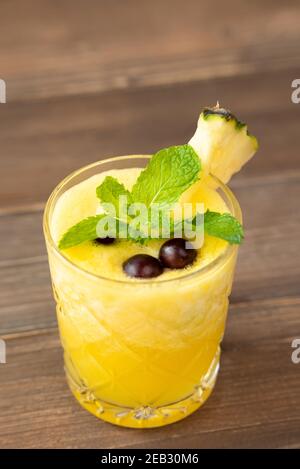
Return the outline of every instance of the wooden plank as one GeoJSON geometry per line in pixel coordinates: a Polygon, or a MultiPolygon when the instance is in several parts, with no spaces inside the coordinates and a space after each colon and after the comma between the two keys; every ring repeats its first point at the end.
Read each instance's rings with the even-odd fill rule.
{"type": "Polygon", "coordinates": [[[260,143],[259,155],[234,179],[241,182],[250,177],[280,176],[284,173],[292,174],[300,170],[297,145],[298,139],[298,107],[290,101],[290,82],[299,73],[297,68],[276,73],[276,89],[272,84],[274,74],[265,72],[241,77],[211,80],[204,83],[183,84],[164,87],[112,92],[90,96],[68,97],[27,103],[10,103],[0,107],[1,133],[0,137],[1,163],[0,210],[7,210],[18,206],[33,207],[44,202],[55,185],[71,171],[91,162],[114,155],[122,154],[151,153],[162,147],[187,142],[194,131],[199,111],[204,105],[213,104],[222,97],[222,105],[229,105],[244,120],[249,123],[249,128],[258,136],[260,143]]]}
{"type": "MultiPolygon", "coordinates": [[[[241,249],[231,301],[236,304],[273,298],[300,296],[299,280],[300,272],[299,254],[300,250],[300,216],[298,208],[300,193],[299,178],[289,178],[273,184],[238,185],[235,190],[243,208],[246,231],[246,240],[241,249]]],[[[41,213],[37,211],[1,216],[0,231],[0,285],[0,330],[4,333],[30,330],[34,328],[55,327],[56,321],[45,248],[41,226],[41,213]],[[10,236],[11,232],[20,234],[17,236],[10,236]]]]}
{"type": "Polygon", "coordinates": [[[300,11],[297,0],[287,2],[275,1],[254,2],[231,0],[218,5],[217,15],[214,3],[190,0],[188,6],[184,0],[164,0],[150,3],[146,0],[125,0],[119,1],[91,0],[87,3],[83,0],[54,2],[50,0],[28,0],[24,2],[12,0],[0,4],[1,73],[8,84],[9,100],[32,100],[32,98],[90,93],[117,88],[121,89],[149,85],[240,75],[253,71],[274,70],[299,65],[300,11]]]}
{"type": "MultiPolygon", "coordinates": [[[[286,449],[299,448],[300,434],[300,423],[298,418],[291,420],[272,423],[265,422],[238,428],[232,428],[225,430],[207,432],[202,434],[193,434],[181,435],[172,439],[168,438],[167,448],[176,449],[199,449],[197,448],[224,449],[232,448],[235,449],[266,449],[281,448],[286,449]]],[[[148,448],[156,449],[159,444],[158,440],[147,440],[143,443],[126,446],[126,448],[148,448]]],[[[161,442],[160,444],[161,448],[165,447],[161,442]]]]}
{"type": "Polygon", "coordinates": [[[224,342],[221,372],[214,394],[202,409],[185,420],[167,428],[155,429],[151,431],[125,430],[98,421],[80,408],[75,402],[68,391],[63,374],[62,356],[56,331],[13,338],[7,341],[8,363],[1,368],[0,383],[0,447],[80,447],[84,448],[139,447],[188,448],[217,447],[256,447],[263,446],[274,447],[300,445],[299,416],[294,412],[300,405],[299,382],[296,366],[291,361],[291,340],[300,325],[299,303],[282,307],[274,305],[263,315],[259,307],[237,309],[230,317],[224,342]],[[45,402],[45,388],[48,392],[45,402]],[[280,375],[285,379],[279,380],[280,375]]]}

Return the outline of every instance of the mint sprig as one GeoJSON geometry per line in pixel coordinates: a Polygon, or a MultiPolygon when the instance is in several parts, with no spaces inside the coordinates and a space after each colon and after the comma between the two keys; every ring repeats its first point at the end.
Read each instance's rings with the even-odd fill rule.
{"type": "MultiPolygon", "coordinates": [[[[201,161],[190,145],[183,145],[166,148],[154,154],[147,166],[140,174],[130,193],[115,177],[107,176],[102,183],[97,187],[96,192],[105,213],[87,218],[74,225],[64,234],[59,242],[59,249],[66,249],[91,240],[101,237],[102,230],[106,232],[102,235],[124,238],[124,229],[128,238],[138,242],[144,242],[150,239],[162,239],[163,234],[160,230],[160,226],[156,226],[150,215],[153,208],[159,211],[159,220],[161,221],[173,204],[178,201],[180,195],[199,179],[199,174],[201,170],[201,161]],[[147,210],[141,228],[131,230],[132,215],[128,215],[128,208],[138,203],[144,204],[147,210]],[[151,228],[155,228],[155,237],[151,238],[151,228]],[[110,235],[110,226],[115,226],[116,230],[110,235]],[[108,224],[108,230],[103,230],[103,225],[108,224]],[[125,204],[120,204],[120,197],[124,199],[125,204]],[[100,231],[98,225],[102,226],[100,231]]],[[[243,229],[240,223],[231,215],[227,213],[218,213],[207,210],[204,215],[204,231],[208,234],[225,240],[232,244],[240,244],[244,236],[243,229]]],[[[176,223],[171,220],[170,237],[174,236],[176,223]]],[[[196,225],[196,217],[190,222],[195,230],[203,228],[196,225]]]]}

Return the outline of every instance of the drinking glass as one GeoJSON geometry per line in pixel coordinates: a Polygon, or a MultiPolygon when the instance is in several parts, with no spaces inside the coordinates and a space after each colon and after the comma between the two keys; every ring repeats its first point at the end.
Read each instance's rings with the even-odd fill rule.
{"type": "MultiPolygon", "coordinates": [[[[54,294],[57,305],[57,315],[61,341],[64,352],[65,371],[70,388],[75,397],[84,408],[101,419],[121,426],[147,428],[166,425],[184,418],[196,410],[206,401],[213,389],[218,373],[220,357],[220,346],[223,336],[238,246],[228,244],[222,254],[206,266],[187,273],[179,278],[147,280],[118,280],[106,278],[104,265],[102,277],[87,271],[72,262],[58,248],[51,235],[51,222],[54,208],[61,195],[70,188],[95,174],[114,169],[145,167],[149,161],[150,156],[137,156],[133,155],[107,159],[87,166],[71,174],[58,185],[49,198],[44,212],[44,229],[54,294]]],[[[241,222],[241,211],[237,201],[230,189],[211,175],[209,181],[222,197],[231,213],[241,222]]]]}

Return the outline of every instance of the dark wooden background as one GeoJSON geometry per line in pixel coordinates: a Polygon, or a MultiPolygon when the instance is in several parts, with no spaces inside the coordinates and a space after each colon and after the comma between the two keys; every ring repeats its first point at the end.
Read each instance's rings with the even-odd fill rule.
{"type": "Polygon", "coordinates": [[[0,447],[97,447],[119,448],[292,447],[300,447],[300,366],[291,362],[291,341],[300,335],[300,185],[299,126],[300,106],[291,102],[291,81],[300,77],[300,5],[298,0],[229,0],[225,2],[204,0],[0,0],[0,77],[7,82],[7,103],[0,106],[0,147],[1,169],[0,200],[0,331],[7,344],[7,364],[0,365],[0,447]],[[68,392],[63,372],[62,360],[41,225],[42,212],[47,196],[60,179],[76,168],[107,156],[134,153],[148,153],[167,145],[186,142],[193,132],[200,107],[215,104],[217,100],[238,114],[260,139],[260,149],[255,159],[230,183],[243,206],[247,236],[241,249],[223,349],[221,373],[214,393],[202,410],[183,421],[168,427],[146,431],[117,428],[97,420],[79,407],[68,392]]]}

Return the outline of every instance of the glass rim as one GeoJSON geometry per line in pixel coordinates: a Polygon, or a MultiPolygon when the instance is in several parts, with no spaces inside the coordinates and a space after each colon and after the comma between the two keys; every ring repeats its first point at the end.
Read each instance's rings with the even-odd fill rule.
{"type": "MultiPolygon", "coordinates": [[[[97,161],[79,168],[68,175],[60,181],[51,193],[46,203],[43,216],[43,230],[45,239],[47,244],[63,262],[68,264],[83,274],[99,280],[113,283],[131,285],[136,286],[138,282],[134,279],[116,279],[96,274],[85,269],[69,259],[58,247],[52,236],[50,226],[50,212],[56,199],[56,197],[64,186],[77,176],[95,167],[112,162],[133,159],[150,159],[152,155],[142,155],[128,155],[112,157],[97,161]]],[[[184,275],[172,278],[159,280],[147,279],[139,279],[140,283],[144,285],[158,285],[169,282],[182,282],[200,275],[205,275],[209,273],[220,264],[224,264],[238,248],[238,245],[228,243],[226,249],[211,262],[206,265],[184,275]]],[[[230,202],[232,207],[229,207],[230,213],[238,219],[242,223],[242,215],[240,206],[236,198],[230,188],[210,172],[209,176],[217,182],[218,186],[222,191],[230,202]]]]}

